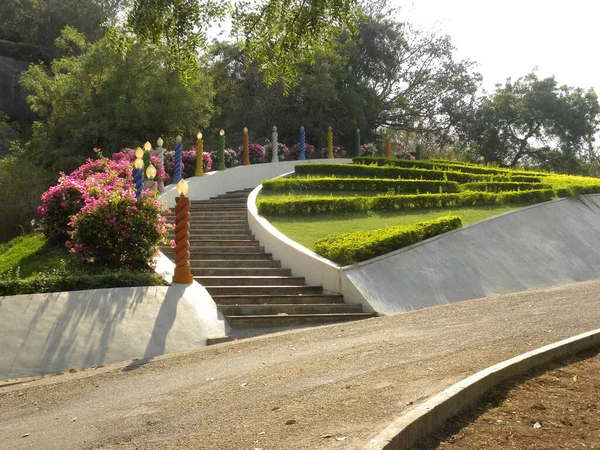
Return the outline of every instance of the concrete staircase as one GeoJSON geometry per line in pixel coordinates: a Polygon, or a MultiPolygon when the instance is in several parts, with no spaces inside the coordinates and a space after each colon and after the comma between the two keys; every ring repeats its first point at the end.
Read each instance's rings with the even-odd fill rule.
{"type": "MultiPolygon", "coordinates": [[[[248,226],[246,204],[250,190],[230,192],[205,201],[192,201],[190,216],[190,262],[194,279],[206,288],[231,326],[236,327],[283,327],[302,324],[330,323],[374,317],[373,313],[363,313],[361,304],[345,304],[342,294],[324,292],[321,286],[306,285],[303,276],[293,276],[290,268],[282,268],[280,261],[274,260],[254,238],[248,226]]],[[[173,248],[160,248],[169,257],[174,258],[173,248]]],[[[169,220],[175,220],[173,214],[169,220]]]]}

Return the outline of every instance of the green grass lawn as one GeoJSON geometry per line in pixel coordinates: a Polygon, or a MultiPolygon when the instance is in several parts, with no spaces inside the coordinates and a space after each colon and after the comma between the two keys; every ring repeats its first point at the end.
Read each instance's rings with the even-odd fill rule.
{"type": "Polygon", "coordinates": [[[5,273],[12,269],[19,267],[20,274],[20,278],[26,278],[36,273],[47,272],[62,266],[70,260],[68,252],[63,248],[51,245],[43,238],[36,234],[30,234],[15,238],[8,243],[0,244],[0,274],[5,273]],[[61,262],[62,259],[65,263],[61,262]]]}
{"type": "Polygon", "coordinates": [[[448,215],[457,215],[461,217],[464,225],[475,222],[506,212],[518,209],[524,205],[501,205],[495,206],[441,208],[422,210],[358,213],[308,215],[304,216],[272,217],[266,217],[278,230],[293,240],[310,249],[314,249],[314,243],[321,238],[343,233],[369,230],[400,225],[407,225],[429,220],[448,215]]]}
{"type": "Polygon", "coordinates": [[[7,243],[0,244],[0,296],[26,294],[40,292],[55,292],[88,289],[120,287],[164,285],[164,280],[149,267],[139,270],[133,271],[126,267],[122,267],[115,269],[99,266],[89,263],[82,263],[74,260],[64,247],[53,245],[37,234],[31,234],[18,237],[7,243]]]}

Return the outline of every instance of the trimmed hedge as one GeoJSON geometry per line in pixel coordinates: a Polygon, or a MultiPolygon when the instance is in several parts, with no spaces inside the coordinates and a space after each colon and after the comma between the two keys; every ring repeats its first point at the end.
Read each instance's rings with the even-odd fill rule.
{"type": "Polygon", "coordinates": [[[117,272],[94,275],[54,275],[40,274],[24,279],[10,279],[0,280],[0,296],[6,296],[26,294],[71,291],[120,287],[151,286],[161,286],[167,284],[160,275],[152,272],[132,272],[124,271],[122,272],[117,272]]]}
{"type": "Polygon", "coordinates": [[[537,175],[541,173],[534,173],[526,171],[519,171],[508,169],[480,166],[458,162],[422,160],[410,160],[393,158],[377,157],[355,157],[352,161],[356,164],[376,164],[380,166],[385,166],[390,165],[404,167],[425,168],[423,169],[459,171],[469,173],[489,175],[505,175],[509,176],[516,175],[528,176],[537,175]]]}
{"type": "Polygon", "coordinates": [[[257,207],[259,214],[267,216],[298,214],[321,214],[328,213],[361,212],[372,210],[388,210],[464,206],[478,206],[498,204],[525,203],[538,203],[550,200],[555,196],[553,189],[537,190],[506,192],[497,193],[487,192],[466,191],[461,193],[438,194],[400,195],[383,195],[372,197],[359,196],[353,197],[314,197],[271,199],[260,198],[257,202],[257,207]]]}
{"type": "Polygon", "coordinates": [[[367,260],[393,251],[458,228],[462,226],[462,219],[457,216],[446,216],[433,220],[414,224],[359,232],[347,233],[322,239],[315,243],[315,252],[341,265],[346,265],[367,260]]]}
{"type": "Polygon", "coordinates": [[[468,190],[475,191],[499,192],[506,191],[531,190],[552,189],[551,185],[540,183],[528,183],[506,182],[472,182],[461,185],[461,189],[464,191],[468,190]]]}
{"type": "Polygon", "coordinates": [[[540,177],[518,176],[513,176],[509,178],[507,175],[484,175],[452,171],[432,170],[416,168],[407,168],[391,166],[364,165],[358,164],[302,164],[295,166],[295,173],[301,175],[309,175],[348,176],[362,178],[399,179],[433,180],[444,181],[454,181],[459,183],[463,183],[479,181],[505,181],[526,182],[540,182],[540,177]]]}
{"type": "Polygon", "coordinates": [[[272,180],[265,180],[262,184],[264,190],[269,191],[308,190],[345,191],[394,191],[398,193],[412,193],[423,192],[442,193],[459,192],[459,187],[458,183],[451,181],[411,180],[393,180],[373,178],[349,178],[322,177],[318,178],[280,178],[272,180]]]}

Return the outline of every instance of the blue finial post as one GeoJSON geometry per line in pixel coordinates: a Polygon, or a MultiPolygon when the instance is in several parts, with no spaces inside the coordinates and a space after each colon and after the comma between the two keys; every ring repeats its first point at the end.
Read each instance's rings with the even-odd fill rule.
{"type": "Polygon", "coordinates": [[[175,153],[175,162],[173,179],[173,183],[176,184],[182,179],[182,153],[183,147],[181,141],[182,140],[181,136],[176,136],[175,153]]]}
{"type": "Polygon", "coordinates": [[[305,145],[305,130],[303,126],[300,129],[300,143],[299,160],[306,160],[305,145]]]}
{"type": "Polygon", "coordinates": [[[136,199],[140,198],[143,190],[144,184],[144,162],[142,158],[144,154],[143,150],[139,146],[135,151],[136,160],[134,161],[133,178],[136,190],[136,199]]]}

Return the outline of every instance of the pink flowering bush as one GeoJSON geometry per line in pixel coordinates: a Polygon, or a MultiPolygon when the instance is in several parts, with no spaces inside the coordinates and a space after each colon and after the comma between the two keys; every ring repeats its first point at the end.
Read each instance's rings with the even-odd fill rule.
{"type": "MultiPolygon", "coordinates": [[[[230,148],[224,148],[224,159],[225,167],[228,168],[233,167],[239,165],[241,161],[238,157],[236,152],[230,148]]],[[[210,152],[210,154],[216,166],[218,159],[218,150],[210,152]]]]}
{"type": "Polygon", "coordinates": [[[360,146],[360,156],[377,156],[378,153],[376,148],[374,144],[370,143],[368,143],[360,146]]]}
{"type": "Polygon", "coordinates": [[[394,158],[401,159],[414,160],[417,158],[410,152],[395,152],[393,155],[394,158]]]}
{"type": "Polygon", "coordinates": [[[85,205],[69,224],[72,228],[70,241],[67,241],[67,248],[79,258],[97,264],[115,267],[125,265],[131,268],[144,267],[155,256],[157,244],[167,243],[167,234],[170,227],[164,214],[164,206],[155,193],[147,191],[136,201],[134,189],[114,191],[107,195],[92,200],[85,205]]]}
{"type": "MultiPolygon", "coordinates": [[[[265,162],[265,150],[262,145],[255,143],[249,143],[248,150],[250,164],[256,164],[260,163],[265,162]]],[[[242,164],[243,160],[243,147],[239,146],[237,153],[237,158],[242,164]]]]}
{"type": "Polygon", "coordinates": [[[50,187],[41,197],[42,204],[38,208],[38,213],[41,217],[39,222],[43,235],[50,240],[63,244],[68,239],[70,228],[69,223],[72,217],[79,212],[84,205],[92,199],[97,198],[115,190],[122,190],[133,186],[130,165],[123,161],[112,161],[106,158],[95,160],[88,159],[86,163],[69,175],[61,174],[57,185],[50,187]]]}
{"type": "Polygon", "coordinates": [[[66,245],[77,259],[113,266],[125,264],[131,267],[138,267],[147,264],[154,253],[158,244],[166,241],[168,227],[162,204],[150,191],[144,191],[144,196],[136,201],[131,165],[127,156],[115,160],[104,158],[89,160],[77,170],[68,175],[61,174],[58,184],[52,187],[42,195],[42,205],[37,209],[41,217],[40,223],[44,235],[51,240],[66,245]]]}
{"type": "MultiPolygon", "coordinates": [[[[183,178],[189,178],[195,175],[196,169],[196,147],[192,146],[189,151],[182,151],[182,174],[183,178]]],[[[164,163],[168,178],[172,179],[174,174],[175,160],[175,150],[165,151],[164,159],[164,163]]],[[[213,159],[210,152],[203,150],[203,169],[204,173],[211,171],[214,164],[213,159]]]]}
{"type": "MultiPolygon", "coordinates": [[[[291,152],[286,144],[278,143],[278,151],[277,153],[279,161],[285,161],[289,160],[291,152]]],[[[272,145],[273,144],[269,143],[264,146],[265,154],[263,162],[272,162],[272,145]]]]}
{"type": "MultiPolygon", "coordinates": [[[[337,146],[333,146],[332,151],[333,149],[333,154],[334,158],[338,158],[343,157],[345,156],[345,152],[342,147],[337,146]]],[[[328,158],[328,149],[329,148],[326,147],[322,148],[320,154],[317,158],[324,158],[322,159],[328,158]]]]}

